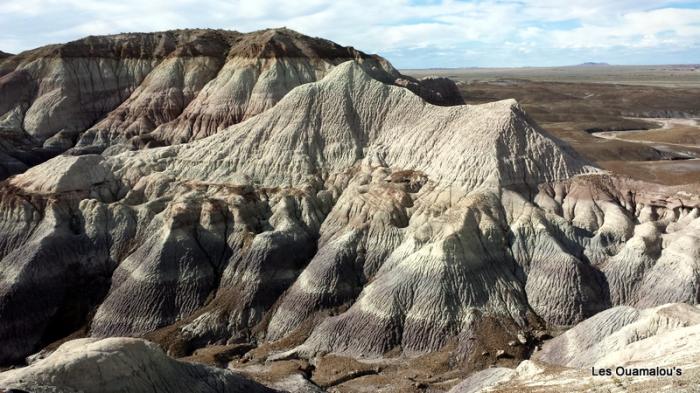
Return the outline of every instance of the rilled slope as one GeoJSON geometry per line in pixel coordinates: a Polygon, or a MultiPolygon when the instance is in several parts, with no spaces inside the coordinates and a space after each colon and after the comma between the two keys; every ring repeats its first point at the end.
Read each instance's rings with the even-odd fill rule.
{"type": "Polygon", "coordinates": [[[536,185],[542,182],[564,179],[585,171],[584,165],[563,153],[555,143],[530,125],[522,111],[512,99],[479,106],[438,107],[430,105],[406,90],[378,82],[372,78],[356,62],[347,62],[335,68],[322,82],[302,86],[294,90],[272,110],[205,141],[162,149],[130,153],[114,158],[115,168],[127,181],[134,182],[148,170],[171,173],[179,180],[195,180],[207,182],[244,183],[252,182],[268,187],[297,187],[314,180],[320,181],[332,174],[341,172],[365,158],[370,166],[380,166],[422,171],[433,182],[470,191],[480,186],[506,186],[514,184],[536,185]]]}
{"type": "Polygon", "coordinates": [[[53,45],[21,53],[5,60],[0,66],[0,128],[7,139],[14,142],[11,146],[3,146],[2,153],[9,157],[2,160],[5,174],[17,173],[73,146],[79,135],[117,107],[131,95],[151,72],[165,59],[171,57],[191,57],[212,56],[217,47],[225,47],[225,38],[213,37],[216,33],[197,31],[175,31],[150,34],[126,34],[102,37],[90,37],[62,45],[53,45]]]}
{"type": "Polygon", "coordinates": [[[209,343],[273,340],[302,335],[303,343],[278,357],[337,352],[358,356],[379,356],[394,349],[413,355],[450,347],[459,360],[469,360],[485,351],[496,354],[496,346],[545,326],[571,325],[614,305],[656,305],[668,302],[698,303],[698,192],[692,189],[662,190],[602,174],[569,154],[531,122],[513,100],[482,105],[446,107],[430,105],[407,90],[373,79],[360,62],[346,62],[332,69],[323,80],[294,88],[271,109],[205,139],[180,145],[103,156],[59,157],[1,184],[0,320],[13,322],[0,331],[0,360],[14,362],[55,338],[57,327],[68,330],[86,323],[94,336],[157,334],[173,354],[184,354],[209,343]],[[96,293],[73,309],[75,290],[90,281],[96,293]],[[28,288],[43,288],[27,298],[28,288]],[[36,255],[52,251],[51,260],[36,255]]]}
{"type": "MultiPolygon", "coordinates": [[[[569,367],[616,366],[623,356],[627,360],[644,360],[644,356],[634,353],[628,349],[642,346],[641,341],[652,338],[661,341],[658,336],[671,335],[684,328],[700,324],[700,308],[686,304],[671,304],[648,309],[637,309],[626,305],[609,309],[583,322],[547,343],[537,355],[537,359],[547,363],[569,367]],[[616,352],[627,352],[626,356],[616,352]]],[[[648,352],[653,351],[652,346],[648,346],[648,352]]],[[[695,355],[700,355],[700,351],[695,350],[695,355]]]]}
{"type": "Polygon", "coordinates": [[[641,309],[625,306],[611,308],[577,325],[565,333],[545,344],[541,352],[536,353],[534,361],[524,361],[515,369],[495,367],[478,372],[453,388],[449,393],[496,392],[524,391],[541,393],[568,392],[613,391],[638,392],[696,392],[699,373],[700,352],[696,344],[700,338],[700,308],[684,304],[667,304],[650,309],[641,309]],[[609,369],[611,375],[602,374],[604,369],[609,369]]]}
{"type": "Polygon", "coordinates": [[[75,146],[74,154],[94,153],[116,144],[127,144],[127,148],[178,143],[208,136],[272,107],[294,87],[320,79],[336,65],[347,60],[357,60],[376,78],[385,82],[401,84],[435,103],[448,104],[463,103],[455,85],[447,82],[425,84],[401,75],[382,58],[365,54],[350,47],[342,47],[329,41],[305,36],[286,29],[270,29],[246,34],[214,30],[182,30],[143,34],[139,33],[92,37],[61,45],[55,45],[24,52],[0,63],[0,129],[16,143],[1,150],[0,161],[6,174],[18,173],[37,162],[75,146]],[[22,148],[29,151],[29,158],[18,154],[22,148]]]}

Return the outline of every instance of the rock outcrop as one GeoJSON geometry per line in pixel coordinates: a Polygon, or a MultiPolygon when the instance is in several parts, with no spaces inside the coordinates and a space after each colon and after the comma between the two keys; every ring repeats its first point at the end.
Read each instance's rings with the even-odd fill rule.
{"type": "Polygon", "coordinates": [[[111,146],[125,144],[117,149],[173,144],[205,137],[271,108],[294,87],[320,79],[338,64],[348,60],[356,60],[374,77],[384,82],[402,85],[434,103],[449,105],[464,103],[455,85],[449,81],[425,83],[402,75],[381,57],[363,53],[351,47],[343,47],[326,40],[308,37],[284,28],[244,34],[232,31],[208,30],[180,30],[146,34],[134,33],[86,38],[62,45],[55,45],[28,51],[6,59],[0,65],[0,130],[18,143],[0,150],[0,163],[6,177],[73,147],[73,154],[98,153],[111,146]],[[27,150],[28,154],[17,156],[21,150],[27,150]]]}
{"type": "Polygon", "coordinates": [[[35,393],[91,393],[152,392],[175,393],[181,392],[220,393],[274,393],[278,391],[266,387],[227,370],[176,361],[170,358],[156,345],[141,339],[121,338],[110,338],[102,340],[88,339],[79,339],[65,343],[49,356],[32,364],[27,367],[0,373],[0,388],[4,391],[27,391],[35,393]]]}

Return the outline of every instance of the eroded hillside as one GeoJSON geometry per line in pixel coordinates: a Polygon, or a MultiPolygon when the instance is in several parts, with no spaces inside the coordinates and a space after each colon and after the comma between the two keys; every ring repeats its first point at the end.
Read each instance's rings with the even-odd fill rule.
{"type": "MultiPolygon", "coordinates": [[[[600,349],[591,345],[569,348],[560,343],[567,337],[588,343],[599,340],[619,349],[618,340],[639,341],[630,334],[585,338],[587,324],[648,326],[660,311],[635,311],[671,303],[700,303],[700,192],[695,185],[668,187],[622,178],[594,167],[536,125],[513,99],[478,105],[435,106],[405,87],[389,63],[375,57],[311,59],[303,45],[284,46],[294,35],[286,31],[269,50],[303,57],[303,64],[277,59],[266,78],[238,79],[223,71],[237,56],[227,58],[215,78],[206,83],[177,116],[133,134],[125,130],[168,105],[140,97],[156,78],[174,77],[199,55],[172,58],[177,66],[148,74],[131,95],[79,138],[103,135],[105,145],[88,143],[0,182],[0,363],[16,364],[48,345],[47,355],[65,338],[86,335],[93,339],[63,345],[56,353],[26,370],[60,367],[93,370],[70,359],[85,357],[82,346],[137,353],[148,372],[182,367],[142,341],[94,339],[118,336],[146,337],[158,343],[170,356],[227,364],[269,385],[292,391],[319,391],[366,375],[399,379],[396,392],[436,385],[443,391],[471,372],[495,364],[512,366],[538,352],[545,338],[584,321],[581,326],[546,344],[539,357],[564,367],[596,361],[600,349]],[[264,96],[276,98],[260,106],[233,103],[213,104],[226,79],[234,90],[265,79],[264,96]],[[420,383],[402,374],[396,364],[417,359],[439,363],[420,383]],[[167,141],[168,146],[138,149],[134,142],[157,134],[167,126],[188,138],[167,141]],[[216,119],[216,132],[192,133],[187,118],[216,119]],[[326,64],[309,79],[293,79],[288,70],[308,69],[310,64],[326,64]],[[338,358],[353,366],[350,374],[333,376],[325,373],[338,358]],[[610,310],[627,310],[631,316],[621,321],[599,320],[610,310]],[[283,80],[288,91],[274,89],[283,80]],[[234,116],[224,121],[216,112],[234,116]]],[[[0,375],[0,382],[24,388],[45,383],[41,377],[24,383],[23,370],[0,375]]],[[[186,373],[201,373],[222,386],[243,382],[221,371],[195,368],[186,373]]],[[[500,369],[499,381],[512,381],[518,375],[500,369]]],[[[125,43],[130,62],[143,52],[125,43]]],[[[230,40],[247,45],[249,37],[230,33],[230,40]]],[[[102,379],[82,389],[98,391],[102,379]]],[[[692,324],[681,318],[668,329],[692,324]]]]}

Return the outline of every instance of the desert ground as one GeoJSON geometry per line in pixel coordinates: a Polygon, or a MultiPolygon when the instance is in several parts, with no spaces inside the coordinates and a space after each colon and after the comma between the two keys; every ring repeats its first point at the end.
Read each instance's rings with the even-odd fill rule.
{"type": "Polygon", "coordinates": [[[549,82],[621,84],[643,86],[678,87],[700,87],[700,65],[696,64],[692,65],[644,65],[630,66],[608,65],[590,65],[555,67],[490,68],[423,69],[416,70],[407,69],[401,70],[406,74],[418,77],[433,75],[459,80],[470,81],[493,81],[505,79],[524,79],[532,81],[549,82]]]}
{"type": "Polygon", "coordinates": [[[516,98],[527,112],[542,128],[561,140],[585,158],[610,171],[637,179],[669,185],[700,183],[700,126],[697,120],[700,116],[700,65],[630,66],[596,65],[546,68],[485,68],[402,70],[406,74],[419,78],[430,76],[447,77],[456,81],[466,102],[475,104],[510,98],[516,98]]]}

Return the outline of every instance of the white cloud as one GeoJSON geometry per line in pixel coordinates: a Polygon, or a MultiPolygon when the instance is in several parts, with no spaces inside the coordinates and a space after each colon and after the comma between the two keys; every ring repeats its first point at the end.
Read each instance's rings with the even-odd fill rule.
{"type": "Polygon", "coordinates": [[[670,8],[628,13],[612,19],[608,19],[604,24],[588,24],[569,30],[559,30],[551,33],[551,44],[560,48],[605,48],[614,46],[636,48],[650,48],[664,46],[670,46],[684,47],[697,46],[700,42],[700,10],[690,9],[674,9],[670,8]]]}
{"type": "Polygon", "coordinates": [[[700,46],[700,9],[682,9],[683,4],[675,1],[611,0],[485,0],[466,1],[448,0],[416,3],[408,0],[290,0],[10,0],[0,0],[0,44],[3,50],[17,51],[49,43],[72,40],[88,34],[105,34],[129,31],[150,31],[189,27],[225,28],[248,31],[269,27],[287,26],[307,34],[323,37],[368,51],[416,56],[419,49],[426,54],[455,50],[457,60],[473,52],[467,59],[474,60],[480,52],[485,58],[494,56],[494,51],[511,50],[515,53],[545,56],[547,51],[558,52],[573,50],[624,48],[648,52],[676,48],[696,48],[700,46]]]}

